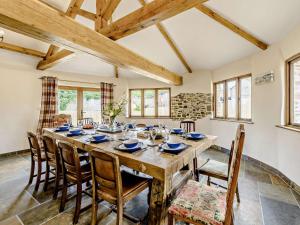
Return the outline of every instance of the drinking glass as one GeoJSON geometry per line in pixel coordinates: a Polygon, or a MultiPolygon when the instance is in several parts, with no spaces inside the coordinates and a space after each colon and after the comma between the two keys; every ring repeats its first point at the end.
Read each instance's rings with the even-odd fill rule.
{"type": "Polygon", "coordinates": [[[125,124],[123,127],[123,140],[126,140],[128,135],[129,127],[125,124]]]}
{"type": "Polygon", "coordinates": [[[158,133],[157,129],[154,129],[154,128],[150,130],[151,143],[152,141],[151,145],[153,146],[157,145],[155,143],[155,141],[157,135],[157,131],[158,133]]]}

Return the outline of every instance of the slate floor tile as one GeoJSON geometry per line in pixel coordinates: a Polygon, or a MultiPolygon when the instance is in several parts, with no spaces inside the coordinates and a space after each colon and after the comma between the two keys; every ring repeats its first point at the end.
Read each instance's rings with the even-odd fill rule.
{"type": "Polygon", "coordinates": [[[24,191],[19,193],[15,195],[10,195],[10,196],[6,198],[2,198],[0,201],[0,221],[8,218],[12,216],[16,215],[21,212],[29,209],[39,204],[26,190],[24,191]]]}
{"type": "Polygon", "coordinates": [[[276,200],[261,196],[261,201],[263,213],[264,223],[264,225],[300,225],[300,211],[299,207],[295,205],[289,204],[288,203],[276,200]]]}
{"type": "Polygon", "coordinates": [[[290,189],[285,187],[276,185],[262,183],[260,182],[258,183],[259,191],[260,195],[267,198],[272,199],[290,204],[297,205],[298,205],[297,202],[290,189]]]}

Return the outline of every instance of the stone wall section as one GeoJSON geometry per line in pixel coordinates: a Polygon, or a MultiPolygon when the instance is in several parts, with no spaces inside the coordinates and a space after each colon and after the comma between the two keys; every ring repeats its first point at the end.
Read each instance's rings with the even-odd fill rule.
{"type": "Polygon", "coordinates": [[[181,93],[176,96],[171,97],[171,116],[173,120],[179,120],[190,119],[194,120],[201,119],[211,114],[212,108],[212,96],[211,94],[199,93],[181,93]]]}

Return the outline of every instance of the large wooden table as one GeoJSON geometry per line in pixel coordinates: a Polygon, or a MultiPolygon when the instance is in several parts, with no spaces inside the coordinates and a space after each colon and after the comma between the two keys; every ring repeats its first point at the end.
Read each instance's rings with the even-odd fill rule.
{"type": "MultiPolygon", "coordinates": [[[[58,140],[66,141],[73,144],[79,148],[88,151],[96,150],[97,148],[103,150],[113,153],[118,156],[121,164],[135,170],[149,175],[153,178],[149,212],[149,220],[148,224],[154,225],[160,225],[165,224],[166,212],[166,203],[167,197],[175,183],[173,178],[182,168],[186,167],[191,171],[194,158],[199,156],[203,151],[207,149],[212,145],[213,145],[217,137],[208,135],[207,138],[197,142],[189,140],[184,140],[184,142],[190,146],[189,148],[177,155],[160,152],[157,147],[150,147],[145,150],[134,152],[136,153],[128,153],[116,150],[113,148],[121,141],[117,141],[123,134],[106,134],[112,137],[115,141],[107,142],[99,144],[92,144],[86,140],[91,136],[87,135],[76,137],[67,137],[65,132],[55,132],[51,128],[44,129],[44,133],[49,135],[58,140]]],[[[88,133],[95,131],[86,131],[88,133]]]]}

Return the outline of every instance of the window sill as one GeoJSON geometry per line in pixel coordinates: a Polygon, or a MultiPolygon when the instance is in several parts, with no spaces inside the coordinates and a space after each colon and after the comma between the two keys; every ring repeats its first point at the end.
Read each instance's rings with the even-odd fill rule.
{"type": "Polygon", "coordinates": [[[297,127],[289,125],[276,125],[277,128],[282,128],[283,129],[292,131],[300,133],[300,127],[297,127]]]}
{"type": "Polygon", "coordinates": [[[254,122],[245,120],[241,120],[229,119],[213,118],[209,119],[212,120],[220,121],[231,122],[241,123],[248,124],[254,124],[254,122]]]}

